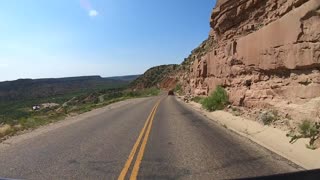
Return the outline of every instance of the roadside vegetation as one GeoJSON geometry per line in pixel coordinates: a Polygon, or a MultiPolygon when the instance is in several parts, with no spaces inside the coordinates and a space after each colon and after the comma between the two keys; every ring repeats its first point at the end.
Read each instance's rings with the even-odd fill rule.
{"type": "Polygon", "coordinates": [[[203,108],[209,111],[221,110],[223,109],[229,104],[228,95],[226,91],[223,87],[219,86],[217,86],[217,87],[213,93],[208,97],[203,99],[195,99],[197,100],[201,103],[203,108]]]}
{"type": "Polygon", "coordinates": [[[258,118],[261,123],[265,125],[270,125],[275,122],[279,120],[280,120],[279,112],[276,110],[266,110],[268,111],[263,111],[259,116],[258,118]]]}
{"type": "Polygon", "coordinates": [[[200,103],[201,104],[204,98],[205,100],[205,98],[200,96],[196,96],[192,98],[191,97],[191,101],[198,103],[200,103]]]}
{"type": "Polygon", "coordinates": [[[0,141],[3,137],[13,135],[20,131],[37,128],[37,127],[65,119],[68,116],[73,116],[87,112],[97,108],[103,107],[110,104],[132,98],[155,96],[159,94],[160,90],[156,88],[151,88],[135,91],[130,90],[124,89],[112,89],[98,90],[90,92],[83,92],[76,94],[70,94],[30,100],[25,100],[10,102],[0,102],[0,141]],[[38,110],[34,111],[32,108],[36,104],[42,107],[38,110]],[[49,104],[52,106],[43,107],[45,104],[49,104]]]}
{"type": "Polygon", "coordinates": [[[313,122],[309,120],[305,120],[298,126],[298,130],[297,132],[293,130],[286,135],[289,137],[291,137],[291,139],[290,143],[294,143],[299,139],[304,138],[308,138],[309,140],[309,144],[305,145],[310,149],[316,149],[315,143],[320,137],[320,123],[318,122],[313,122]]]}
{"type": "Polygon", "coordinates": [[[178,83],[175,88],[174,91],[179,94],[183,93],[182,92],[182,85],[178,83]]]}
{"type": "Polygon", "coordinates": [[[231,113],[235,116],[240,116],[242,112],[241,111],[239,108],[232,106],[231,105],[230,111],[231,109],[231,113]]]}

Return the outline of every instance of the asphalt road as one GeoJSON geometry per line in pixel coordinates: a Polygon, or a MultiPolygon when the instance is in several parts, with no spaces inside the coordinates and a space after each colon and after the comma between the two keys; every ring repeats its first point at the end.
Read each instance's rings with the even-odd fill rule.
{"type": "Polygon", "coordinates": [[[105,110],[87,117],[83,120],[54,129],[16,143],[10,143],[0,146],[0,177],[19,179],[116,179],[120,178],[157,179],[225,179],[251,177],[296,171],[300,168],[287,160],[232,132],[190,109],[189,107],[172,96],[164,96],[160,97],[148,98],[114,108],[105,110]]]}

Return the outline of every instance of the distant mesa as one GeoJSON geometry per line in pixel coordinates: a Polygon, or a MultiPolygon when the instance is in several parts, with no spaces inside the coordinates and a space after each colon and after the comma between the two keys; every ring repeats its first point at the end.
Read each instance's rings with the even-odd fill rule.
{"type": "Polygon", "coordinates": [[[105,89],[124,87],[134,80],[140,76],[138,75],[131,75],[129,76],[123,76],[102,78],[101,76],[84,76],[76,77],[56,78],[34,79],[19,79],[14,81],[10,81],[0,82],[0,101],[28,99],[48,97],[52,96],[78,92],[81,91],[86,91],[93,90],[99,88],[107,88],[105,89]]]}

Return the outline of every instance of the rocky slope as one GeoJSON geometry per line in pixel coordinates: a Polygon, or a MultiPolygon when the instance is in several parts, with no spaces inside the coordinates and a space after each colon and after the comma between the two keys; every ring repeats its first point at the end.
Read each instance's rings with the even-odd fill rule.
{"type": "Polygon", "coordinates": [[[141,89],[153,87],[164,88],[168,87],[173,86],[176,84],[176,79],[171,79],[171,75],[175,75],[179,66],[180,65],[173,64],[169,65],[164,65],[158,66],[151,68],[138,78],[132,82],[130,86],[134,89],[141,89]],[[167,83],[170,81],[171,85],[167,83]]]}

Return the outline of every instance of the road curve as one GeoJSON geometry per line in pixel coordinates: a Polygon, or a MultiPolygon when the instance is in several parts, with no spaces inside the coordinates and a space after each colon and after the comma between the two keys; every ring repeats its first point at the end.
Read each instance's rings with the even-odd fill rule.
{"type": "Polygon", "coordinates": [[[275,174],[300,170],[298,166],[250,141],[233,133],[194,111],[171,95],[137,100],[111,109],[106,107],[104,111],[91,115],[80,121],[68,124],[25,140],[10,144],[0,144],[0,177],[6,178],[25,179],[124,179],[130,178],[145,179],[221,179],[240,178],[275,174]]]}

